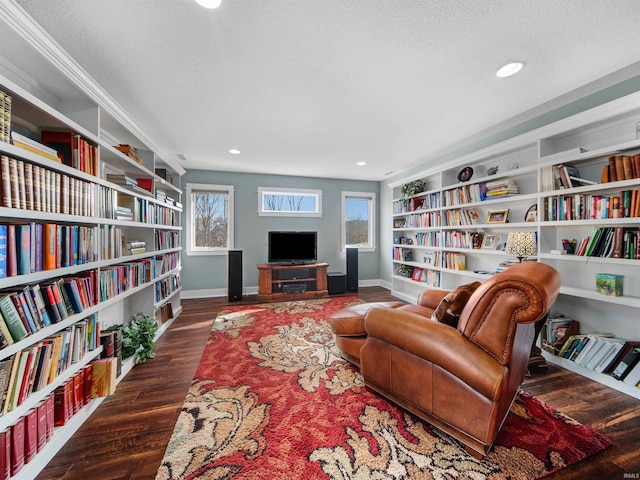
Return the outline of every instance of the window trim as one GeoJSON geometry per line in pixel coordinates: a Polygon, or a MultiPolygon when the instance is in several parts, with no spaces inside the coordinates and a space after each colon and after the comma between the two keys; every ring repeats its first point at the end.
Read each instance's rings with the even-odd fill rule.
{"type": "Polygon", "coordinates": [[[234,197],[235,187],[230,185],[202,184],[198,183],[188,183],[185,185],[186,197],[186,246],[185,253],[190,256],[207,255],[226,255],[228,251],[234,249],[234,197]],[[199,192],[203,191],[208,192],[226,192],[228,196],[227,243],[227,247],[214,247],[210,248],[202,247],[195,247],[192,243],[194,239],[194,229],[193,214],[194,210],[193,203],[193,195],[194,191],[199,192]]]}
{"type": "Polygon", "coordinates": [[[369,245],[366,247],[361,247],[353,245],[349,245],[349,247],[358,248],[360,252],[372,252],[376,251],[376,223],[375,219],[376,209],[376,200],[377,196],[375,192],[341,191],[341,248],[344,252],[347,248],[346,241],[346,202],[348,198],[360,198],[369,200],[369,245]]]}
{"type": "Polygon", "coordinates": [[[314,189],[286,188],[274,187],[258,187],[258,215],[261,216],[298,217],[322,217],[322,198],[323,194],[322,190],[314,189]],[[316,212],[268,211],[263,210],[263,200],[265,194],[297,194],[305,196],[316,196],[316,212]]]}

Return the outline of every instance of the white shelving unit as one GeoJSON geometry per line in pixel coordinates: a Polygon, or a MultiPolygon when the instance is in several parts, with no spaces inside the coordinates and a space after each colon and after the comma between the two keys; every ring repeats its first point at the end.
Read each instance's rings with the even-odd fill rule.
{"type": "MultiPolygon", "coordinates": [[[[35,206],[7,207],[0,195],[0,224],[50,224],[93,228],[97,233],[116,228],[127,241],[145,241],[145,252],[127,256],[125,248],[119,256],[100,254],[86,263],[0,278],[0,296],[9,290],[93,272],[97,275],[123,265],[143,262],[158,266],[161,258],[169,258],[171,267],[140,281],[131,278],[112,293],[95,285],[100,292],[100,301],[78,313],[40,329],[0,351],[1,362],[94,314],[102,329],[128,321],[134,313],[142,312],[163,319],[156,336],[161,335],[181,312],[180,288],[181,224],[181,177],[185,172],[173,154],[166,154],[66,53],[14,2],[0,2],[0,42],[3,46],[0,62],[0,90],[11,96],[11,129],[38,141],[42,130],[72,131],[97,148],[98,171],[93,175],[0,140],[0,155],[58,174],[92,185],[94,214],[55,213],[35,206]],[[115,207],[123,197],[129,197],[147,213],[133,220],[116,218],[115,207]],[[149,192],[132,189],[107,181],[107,174],[115,173],[144,181],[151,185],[149,192]],[[117,150],[114,145],[127,144],[137,149],[139,162],[117,150]],[[103,207],[101,195],[108,195],[115,205],[103,207]],[[170,237],[167,245],[157,245],[159,235],[170,237]],[[156,292],[158,282],[166,282],[162,296],[156,292]]],[[[80,409],[64,426],[55,428],[53,436],[32,460],[11,478],[20,479],[34,478],[104,399],[96,398],[80,409]]],[[[0,417],[0,431],[7,429],[88,364],[101,355],[102,347],[98,346],[73,363],[50,383],[38,391],[32,391],[20,405],[0,417]]],[[[61,184],[50,189],[57,198],[73,198],[73,193],[65,194],[61,184]]],[[[119,382],[133,367],[133,358],[123,361],[119,382]]],[[[100,250],[104,246],[103,239],[95,237],[93,246],[100,250]]]]}
{"type": "MultiPolygon", "coordinates": [[[[638,319],[640,303],[640,258],[606,258],[558,253],[563,251],[563,239],[580,241],[600,227],[622,228],[629,231],[640,230],[640,216],[622,216],[615,218],[557,218],[553,211],[560,212],[558,198],[566,208],[568,196],[584,205],[596,196],[621,197],[624,190],[637,190],[640,199],[640,170],[634,177],[601,184],[601,174],[611,156],[633,156],[640,153],[640,93],[636,93],[464,156],[439,168],[434,168],[390,184],[394,192],[392,211],[394,240],[392,289],[394,295],[413,303],[424,288],[451,288],[475,280],[488,278],[502,260],[514,260],[501,251],[509,231],[533,231],[538,237],[538,260],[556,268],[562,276],[561,294],[551,311],[552,315],[561,314],[580,322],[581,333],[607,332],[624,339],[640,340],[640,326],[638,319]],[[482,201],[461,200],[458,205],[446,200],[450,191],[498,180],[511,180],[518,186],[518,193],[507,197],[482,201]],[[451,232],[457,232],[468,241],[468,234],[496,235],[499,240],[497,249],[474,248],[470,245],[451,245],[446,241],[451,232]],[[596,293],[596,273],[624,275],[624,295],[617,297],[596,293]],[[568,164],[577,168],[581,178],[595,183],[560,189],[552,172],[557,166],[568,164]],[[428,264],[424,257],[446,252],[464,254],[466,266],[465,270],[452,270],[428,264]],[[440,272],[440,282],[434,287],[397,274],[404,266],[440,272]],[[452,211],[474,210],[476,223],[464,225],[449,225],[447,219],[452,211]],[[428,227],[402,226],[415,214],[439,217],[439,223],[428,227]],[[425,181],[425,191],[406,199],[401,196],[401,186],[415,180],[425,181]],[[508,223],[486,223],[489,210],[508,210],[508,223]],[[475,172],[466,182],[458,182],[458,173],[465,167],[471,167],[475,172]],[[418,235],[431,236],[432,246],[418,245],[418,235]],[[524,221],[532,205],[538,213],[535,221],[524,221]],[[406,211],[420,204],[423,198],[429,208],[406,211]],[[492,167],[498,167],[494,175],[486,175],[492,167]],[[398,251],[411,252],[410,259],[398,251]]],[[[545,352],[547,360],[640,399],[640,389],[545,352]]]]}

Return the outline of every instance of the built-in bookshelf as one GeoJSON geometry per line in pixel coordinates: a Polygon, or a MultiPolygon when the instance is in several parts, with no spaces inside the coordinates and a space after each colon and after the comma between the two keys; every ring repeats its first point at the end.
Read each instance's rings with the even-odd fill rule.
{"type": "MultiPolygon", "coordinates": [[[[180,300],[181,204],[181,176],[185,172],[174,157],[163,152],[56,44],[41,52],[51,40],[14,2],[0,3],[3,49],[0,63],[0,285],[0,360],[7,382],[18,387],[8,390],[1,402],[0,443],[13,440],[12,434],[21,434],[27,441],[25,464],[11,474],[11,478],[34,478],[103,400],[77,394],[70,416],[60,425],[53,426],[53,396],[72,385],[77,389],[89,368],[104,354],[98,333],[127,321],[140,312],[156,317],[160,324],[159,336],[181,312],[180,300]],[[42,433],[33,445],[30,428],[42,433]],[[1,310],[12,305],[13,309],[9,314],[1,310]],[[24,432],[12,431],[20,423],[24,432]],[[33,423],[38,415],[42,424],[37,426],[33,423]],[[61,344],[58,357],[52,352],[61,344]]],[[[123,362],[116,382],[125,376],[135,363],[133,357],[123,362]]]]}
{"type": "MultiPolygon", "coordinates": [[[[538,256],[530,259],[548,263],[560,272],[562,279],[561,294],[551,310],[552,317],[561,315],[579,322],[581,333],[609,333],[618,338],[640,340],[638,317],[640,305],[640,257],[638,253],[640,224],[640,94],[633,94],[467,155],[440,168],[434,168],[390,184],[393,189],[392,220],[393,251],[390,256],[393,267],[392,288],[394,295],[413,303],[424,288],[450,289],[475,280],[484,280],[517,260],[503,251],[510,231],[535,232],[538,244],[538,256]],[[623,276],[623,296],[608,296],[596,291],[596,275],[601,273],[623,276]],[[424,182],[424,191],[407,197],[402,195],[402,186],[416,180],[424,182]],[[464,255],[464,260],[456,263],[454,254],[464,255]]],[[[640,399],[640,388],[544,351],[548,360],[640,399]]]]}

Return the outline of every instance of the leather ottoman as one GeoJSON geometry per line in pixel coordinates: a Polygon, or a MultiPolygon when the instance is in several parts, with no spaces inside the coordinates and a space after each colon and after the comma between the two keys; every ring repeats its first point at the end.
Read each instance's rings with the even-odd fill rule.
{"type": "Polygon", "coordinates": [[[337,345],[341,352],[342,357],[349,362],[359,366],[360,362],[360,350],[366,339],[367,335],[364,326],[364,319],[368,311],[375,307],[398,308],[405,304],[398,301],[390,301],[388,302],[373,302],[361,304],[346,308],[338,311],[331,316],[329,320],[330,326],[332,331],[335,335],[337,345]]]}

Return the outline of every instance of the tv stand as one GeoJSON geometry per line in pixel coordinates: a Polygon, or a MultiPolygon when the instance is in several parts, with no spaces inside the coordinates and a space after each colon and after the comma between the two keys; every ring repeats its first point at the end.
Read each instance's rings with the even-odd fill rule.
{"type": "Polygon", "coordinates": [[[327,284],[327,269],[330,264],[324,263],[285,265],[271,264],[258,264],[259,276],[259,284],[258,297],[259,301],[283,301],[315,298],[328,295],[327,284]]]}

